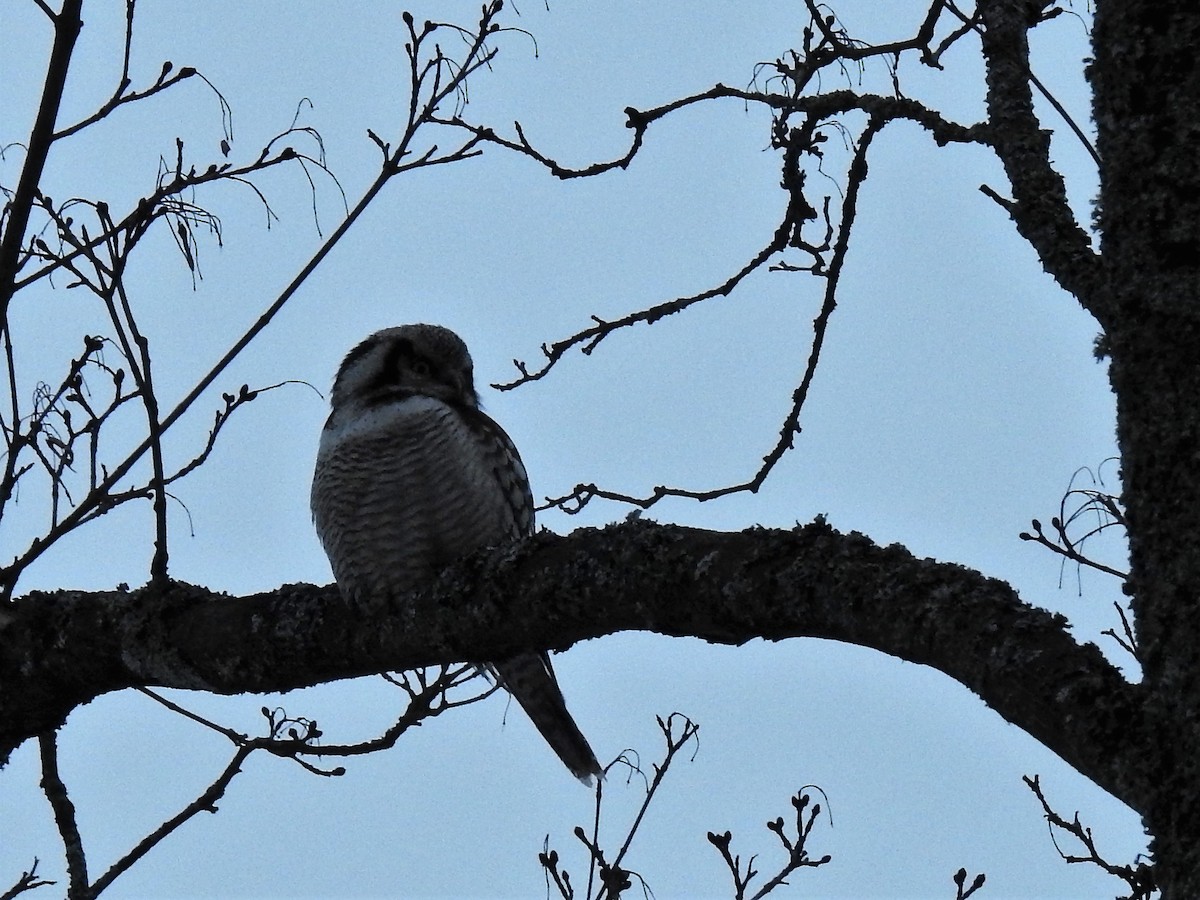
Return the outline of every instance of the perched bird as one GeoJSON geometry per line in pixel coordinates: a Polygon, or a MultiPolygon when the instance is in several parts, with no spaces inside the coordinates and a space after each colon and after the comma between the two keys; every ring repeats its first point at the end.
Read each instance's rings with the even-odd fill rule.
{"type": "MultiPolygon", "coordinates": [[[[407,593],[429,582],[441,568],[479,549],[514,540],[533,532],[534,506],[527,475],[514,444],[502,428],[480,409],[469,351],[457,334],[438,325],[414,324],[380,330],[360,343],[344,358],[333,384],[330,416],[322,432],[312,485],[311,506],[316,528],[343,596],[407,593]]],[[[529,715],[538,730],[575,776],[588,783],[602,772],[593,751],[568,712],[547,653],[529,653],[491,664],[489,668],[529,715]]]]}

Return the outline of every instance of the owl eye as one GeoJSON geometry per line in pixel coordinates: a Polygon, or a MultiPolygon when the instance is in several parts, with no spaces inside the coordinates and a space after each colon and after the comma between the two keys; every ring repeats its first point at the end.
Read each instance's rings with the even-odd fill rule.
{"type": "Polygon", "coordinates": [[[419,359],[413,359],[410,363],[410,369],[412,373],[420,377],[427,377],[432,374],[432,368],[426,360],[419,359]]]}

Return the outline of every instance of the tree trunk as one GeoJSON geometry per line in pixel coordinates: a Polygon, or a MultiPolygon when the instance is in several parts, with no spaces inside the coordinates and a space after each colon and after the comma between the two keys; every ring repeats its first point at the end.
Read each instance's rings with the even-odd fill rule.
{"type": "Polygon", "coordinates": [[[1165,898],[1200,898],[1200,505],[1200,166],[1200,74],[1195,55],[1200,43],[1200,10],[1192,0],[1101,0],[1097,4],[1094,41],[1096,59],[1090,71],[1102,164],[1099,218],[1110,314],[1103,319],[1118,410],[1118,432],[1131,555],[1129,583],[1150,714],[1163,764],[1142,812],[1153,841],[1157,880],[1165,898]]]}

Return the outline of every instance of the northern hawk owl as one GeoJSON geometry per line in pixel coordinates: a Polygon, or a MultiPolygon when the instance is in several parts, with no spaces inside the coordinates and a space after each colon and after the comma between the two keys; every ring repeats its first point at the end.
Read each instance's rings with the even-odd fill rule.
{"type": "MultiPolygon", "coordinates": [[[[311,494],[314,523],[344,596],[406,593],[428,583],[439,569],[477,550],[520,538],[533,531],[534,507],[527,475],[514,444],[500,426],[480,410],[468,348],[454,332],[440,326],[417,324],[384,329],[368,337],[347,354],[336,376],[331,395],[332,412],[321,435],[311,494]]],[[[489,666],[573,774],[588,784],[601,770],[594,753],[568,712],[547,654],[524,654],[489,666]]]]}

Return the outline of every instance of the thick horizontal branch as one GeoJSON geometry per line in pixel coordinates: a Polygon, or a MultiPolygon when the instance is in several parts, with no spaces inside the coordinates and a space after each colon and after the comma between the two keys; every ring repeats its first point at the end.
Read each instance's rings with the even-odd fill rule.
{"type": "Polygon", "coordinates": [[[1129,684],[1092,644],[1080,646],[1070,637],[1065,619],[1021,602],[1009,585],[957,565],[917,559],[898,544],[882,549],[860,534],[841,534],[819,520],[791,531],[760,529],[723,533],[636,521],[562,536],[544,532],[516,545],[475,556],[448,571],[424,594],[343,602],[333,586],[287,585],[269,593],[235,598],[183,584],[132,592],[31,594],[12,604],[0,633],[0,750],[4,758],[25,739],[59,725],[73,708],[109,691],[138,686],[160,686],[230,693],[279,691],[350,677],[439,663],[498,659],[523,650],[564,648],[578,641],[624,630],[644,630],[729,644],[807,636],[850,642],[940,670],[980,695],[988,705],[1135,809],[1156,763],[1134,748],[1147,746],[1141,687],[1129,684]],[[430,608],[415,625],[413,608],[430,608]]]}

